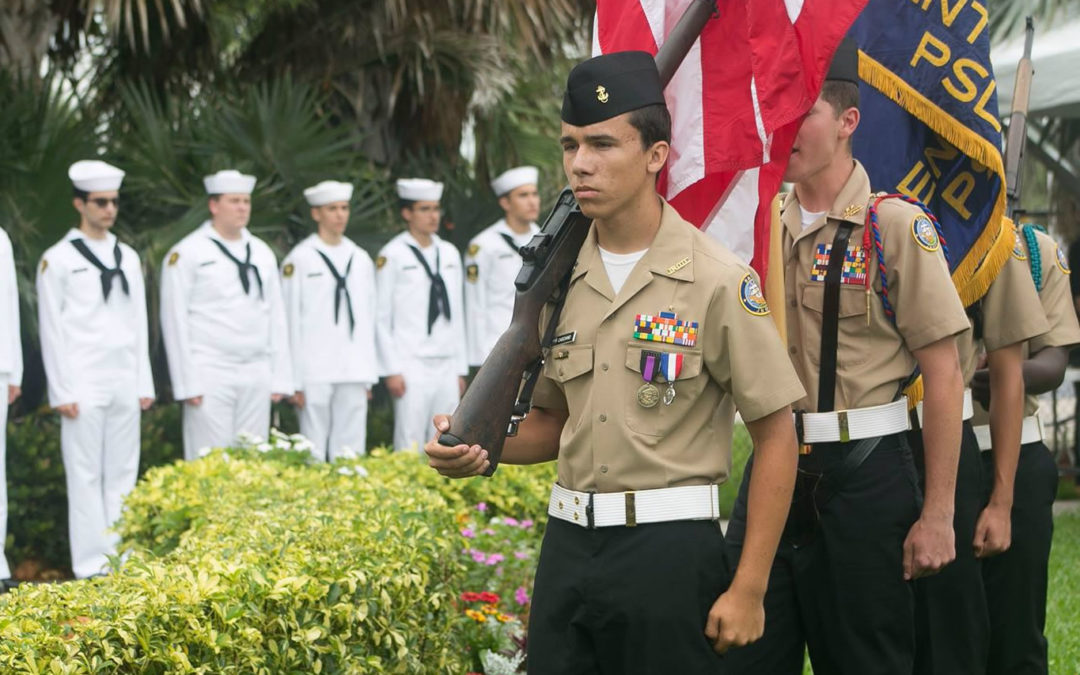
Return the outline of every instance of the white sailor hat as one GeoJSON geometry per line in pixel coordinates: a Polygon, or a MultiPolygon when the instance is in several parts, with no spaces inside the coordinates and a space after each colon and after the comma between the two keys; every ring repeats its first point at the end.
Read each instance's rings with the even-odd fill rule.
{"type": "Polygon", "coordinates": [[[75,162],[69,167],[68,174],[75,188],[87,193],[93,192],[118,190],[125,175],[124,171],[105,162],[97,160],[81,160],[75,162]]]}
{"type": "Polygon", "coordinates": [[[353,184],[328,180],[321,182],[314,186],[308,188],[303,191],[304,196],[310,206],[317,207],[336,202],[346,201],[350,200],[354,189],[353,184]]]}
{"type": "Polygon", "coordinates": [[[254,176],[243,174],[235,170],[223,170],[203,178],[204,186],[208,194],[212,195],[227,194],[249,194],[253,191],[256,181],[254,176]]]}
{"type": "Polygon", "coordinates": [[[538,185],[539,172],[538,168],[533,166],[521,166],[506,171],[491,181],[491,186],[496,196],[500,197],[507,194],[517,188],[526,185],[538,185]]]}
{"type": "Polygon", "coordinates": [[[396,180],[396,187],[399,198],[410,201],[440,201],[443,190],[444,184],[427,179],[417,178],[405,178],[396,180]]]}

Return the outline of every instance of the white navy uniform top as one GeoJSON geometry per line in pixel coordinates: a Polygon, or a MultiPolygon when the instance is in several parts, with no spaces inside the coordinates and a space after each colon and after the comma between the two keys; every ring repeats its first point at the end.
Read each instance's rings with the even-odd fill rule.
{"type": "Polygon", "coordinates": [[[361,383],[370,385],[378,380],[375,340],[375,274],[373,261],[365,251],[346,237],[336,246],[327,245],[317,234],[312,234],[297,245],[284,259],[282,269],[282,287],[288,323],[295,391],[302,391],[308,383],[361,383]],[[344,278],[348,295],[339,291],[336,273],[344,278]],[[325,254],[334,267],[333,272],[319,253],[325,254]]]}
{"type": "Polygon", "coordinates": [[[178,401],[206,394],[200,374],[201,370],[251,363],[269,358],[271,369],[271,388],[274,393],[291,394],[294,390],[288,346],[288,335],[276,257],[267,244],[244,229],[238,241],[225,241],[207,221],[171,249],[162,268],[161,301],[162,326],[174,396],[178,401]],[[242,285],[238,265],[223,253],[215,241],[219,242],[239,260],[245,261],[248,244],[251,251],[251,261],[262,280],[262,293],[254,271],[247,269],[248,291],[242,285]]]}
{"type": "MultiPolygon", "coordinates": [[[[0,228],[0,323],[0,375],[4,376],[9,385],[20,386],[22,381],[23,365],[20,330],[20,313],[17,280],[12,245],[5,231],[0,228]]],[[[8,392],[4,390],[0,394],[6,398],[8,392]]]]}
{"type": "Polygon", "coordinates": [[[466,272],[465,297],[467,316],[469,365],[478,366],[482,364],[498,339],[511,323],[516,291],[514,283],[523,263],[517,249],[528,243],[540,228],[533,222],[526,234],[517,234],[506,224],[505,219],[501,219],[471,239],[465,258],[466,272]]]}
{"type": "Polygon", "coordinates": [[[75,247],[74,241],[80,240],[106,268],[115,269],[116,236],[109,232],[102,240],[91,239],[77,229],[71,229],[61,241],[46,250],[39,264],[36,283],[38,299],[39,328],[50,406],[73,404],[108,404],[117,383],[126,381],[135,384],[131,395],[140,398],[154,398],[155,394],[149,357],[146,300],[142,268],[137,252],[125,243],[119,243],[120,267],[129,287],[125,294],[120,276],[113,276],[108,300],[103,291],[102,272],[75,247]]]}
{"type": "Polygon", "coordinates": [[[460,254],[452,244],[432,234],[430,246],[425,250],[409,232],[405,231],[396,236],[380,250],[376,264],[376,336],[380,376],[402,375],[404,361],[416,358],[451,358],[458,373],[463,376],[468,372],[462,290],[462,264],[460,254]],[[449,298],[450,320],[440,314],[429,331],[428,323],[431,282],[427,272],[416,257],[410,246],[420,250],[433,273],[438,272],[443,278],[449,298]]]}

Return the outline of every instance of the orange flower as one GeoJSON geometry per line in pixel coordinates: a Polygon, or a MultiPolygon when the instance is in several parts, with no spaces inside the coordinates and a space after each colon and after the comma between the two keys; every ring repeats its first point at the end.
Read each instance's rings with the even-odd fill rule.
{"type": "Polygon", "coordinates": [[[486,622],[487,618],[483,613],[470,609],[466,609],[464,614],[478,623],[482,623],[486,622]]]}
{"type": "Polygon", "coordinates": [[[506,623],[512,620],[513,618],[512,616],[500,613],[496,617],[497,621],[501,623],[506,623]]]}

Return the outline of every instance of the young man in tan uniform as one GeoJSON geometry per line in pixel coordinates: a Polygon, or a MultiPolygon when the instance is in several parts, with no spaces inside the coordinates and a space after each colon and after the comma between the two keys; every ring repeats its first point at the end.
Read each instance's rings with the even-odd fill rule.
{"type": "MultiPolygon", "coordinates": [[[[852,43],[838,50],[822,93],[799,130],[785,179],[796,183],[783,208],[783,246],[789,353],[808,395],[796,404],[796,426],[801,432],[800,481],[783,541],[774,564],[766,601],[767,625],[763,640],[728,654],[729,673],[801,674],[806,645],[816,674],[912,673],[914,659],[914,598],[909,580],[938,571],[953,558],[953,494],[961,425],[962,381],[954,336],[967,329],[967,318],[953,286],[934,226],[919,208],[891,198],[876,206],[881,250],[867,236],[868,210],[876,204],[866,172],[851,156],[850,139],[858,124],[857,51],[852,43]],[[926,402],[927,490],[923,500],[907,440],[908,406],[902,391],[917,366],[923,371],[926,402]],[[884,261],[885,283],[878,269],[884,261]]],[[[747,513],[741,491],[727,535],[732,561],[747,554],[742,535],[747,513]]],[[[756,460],[744,476],[744,487],[757,473],[756,460]]]]}
{"type": "MultiPolygon", "coordinates": [[[[965,384],[970,382],[980,356],[988,361],[993,399],[993,449],[988,478],[993,489],[988,501],[983,488],[983,467],[978,444],[970,422],[972,411],[970,392],[965,391],[963,434],[956,481],[954,526],[957,558],[938,575],[916,580],[916,674],[983,675],[986,670],[990,636],[989,618],[979,559],[996,555],[1009,548],[1010,512],[1013,499],[1013,483],[1019,451],[1023,401],[1022,346],[1025,341],[1049,330],[1029,273],[1021,262],[1010,256],[983,297],[968,309],[971,328],[956,339],[965,384]]],[[[921,478],[924,474],[924,455],[920,425],[923,407],[920,403],[909,437],[921,478]]]]}
{"type": "MultiPolygon", "coordinates": [[[[755,275],[728,251],[686,222],[655,193],[655,179],[668,157],[670,121],[653,59],[645,52],[622,52],[597,57],[577,66],[570,74],[563,106],[562,140],[564,169],[584,214],[595,220],[579,255],[533,402],[535,406],[515,437],[507,439],[502,462],[525,464],[559,459],[559,479],[553,490],[529,623],[529,673],[545,675],[572,673],[721,673],[723,662],[716,652],[757,639],[764,627],[763,594],[795,480],[796,446],[789,404],[804,395],[773,325],[755,275]],[[731,577],[727,570],[715,487],[728,477],[734,411],[738,408],[754,440],[759,469],[749,491],[753,522],[747,533],[744,559],[731,577]]],[[[486,468],[486,451],[476,446],[443,447],[432,441],[426,448],[432,466],[448,476],[472,475],[486,468]]],[[[434,420],[439,432],[448,428],[445,416],[434,420]]],[[[552,312],[551,308],[540,321],[543,335],[552,312]]]]}
{"type": "MultiPolygon", "coordinates": [[[[1011,545],[1005,552],[982,561],[982,578],[989,610],[989,652],[985,672],[991,675],[1044,675],[1048,672],[1047,643],[1044,635],[1049,558],[1053,528],[1052,506],[1057,488],[1058,470],[1042,438],[1037,395],[1057,388],[1061,384],[1068,361],[1068,349],[1080,342],[1080,331],[1070,293],[1068,264],[1062,251],[1051,237],[1028,225],[1018,233],[1010,265],[1027,268],[1037,287],[1040,309],[1044,313],[1049,330],[1027,341],[1022,348],[1022,369],[1026,393],[1020,430],[1020,451],[1011,498],[1011,545]]],[[[997,409],[983,406],[988,396],[990,406],[997,404],[992,371],[979,370],[971,381],[975,396],[975,432],[980,450],[994,449],[982,455],[985,490],[993,504],[994,494],[1000,491],[996,474],[998,445],[989,423],[997,414],[997,409]]],[[[1017,312],[1027,311],[1017,305],[1018,299],[1007,303],[1009,313],[1004,322],[1014,323],[1017,312]]],[[[994,326],[988,320],[987,331],[994,326]]]]}

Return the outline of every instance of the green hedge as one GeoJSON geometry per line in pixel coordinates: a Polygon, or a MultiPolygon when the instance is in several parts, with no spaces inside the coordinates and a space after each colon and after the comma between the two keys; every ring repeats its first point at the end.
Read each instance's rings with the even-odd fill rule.
{"type": "Polygon", "coordinates": [[[459,524],[483,500],[490,514],[542,520],[554,467],[503,467],[497,480],[448,481],[437,476],[415,455],[399,454],[331,465],[306,465],[306,454],[289,451],[290,439],[280,437],[258,449],[219,451],[200,461],[150,469],[128,501],[128,508],[119,528],[129,549],[127,561],[117,573],[96,580],[22,587],[0,599],[0,671],[18,673],[204,672],[209,673],[462,673],[474,667],[475,658],[461,647],[469,622],[462,622],[461,592],[468,576],[459,524]]]}

